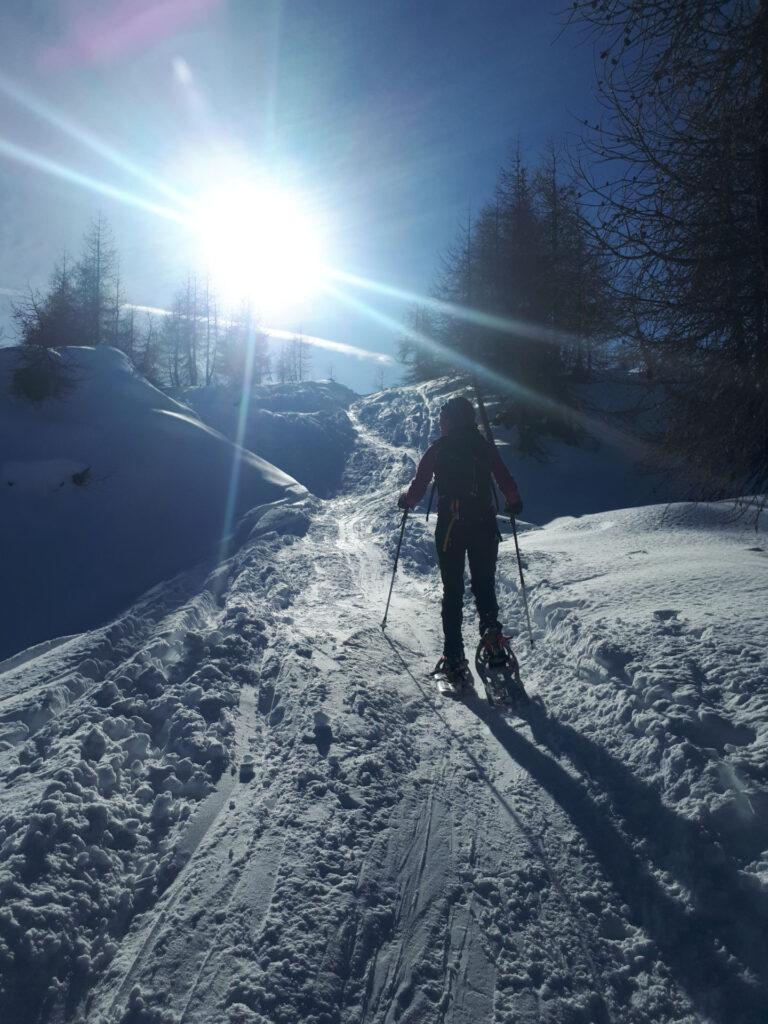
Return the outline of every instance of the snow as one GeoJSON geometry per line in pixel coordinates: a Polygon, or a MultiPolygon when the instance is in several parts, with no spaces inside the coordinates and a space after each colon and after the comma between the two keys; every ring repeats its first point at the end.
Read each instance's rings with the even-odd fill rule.
{"type": "Polygon", "coordinates": [[[104,622],[150,587],[199,559],[216,554],[223,535],[232,529],[225,516],[229,481],[237,465],[240,481],[233,508],[234,518],[258,503],[300,498],[305,492],[293,479],[249,452],[240,450],[136,375],[123,355],[112,349],[63,349],[62,359],[76,386],[64,399],[36,404],[11,396],[8,387],[19,349],[0,349],[0,531],[5,595],[12,595],[0,619],[0,659],[36,642],[79,631],[104,622]]]}
{"type": "Polygon", "coordinates": [[[532,571],[541,558],[546,566],[533,587],[536,620],[545,628],[548,641],[573,666],[576,676],[591,683],[594,695],[588,702],[564,683],[557,704],[580,731],[590,733],[599,717],[601,742],[606,752],[615,754],[641,778],[655,786],[669,804],[716,835],[723,846],[746,858],[750,870],[760,877],[767,865],[758,858],[768,845],[768,808],[762,782],[768,747],[765,711],[768,694],[768,631],[764,609],[768,606],[767,545],[764,537],[735,519],[730,504],[655,506],[573,520],[560,520],[524,537],[532,571]]]}
{"type": "Polygon", "coordinates": [[[354,433],[346,411],[355,396],[351,390],[335,382],[325,381],[285,385],[277,384],[254,387],[246,399],[239,388],[218,385],[183,389],[178,395],[203,421],[242,446],[280,467],[319,497],[329,497],[338,489],[348,455],[354,443],[354,433]]]}
{"type": "Polygon", "coordinates": [[[83,463],[65,459],[46,459],[37,461],[19,462],[7,461],[0,466],[0,479],[5,486],[15,488],[14,494],[45,495],[75,483],[75,479],[88,472],[89,467],[83,463]]]}
{"type": "MultiPolygon", "coordinates": [[[[481,693],[460,703],[441,701],[425,674],[439,653],[438,589],[429,522],[409,517],[386,633],[380,628],[400,521],[394,501],[436,425],[438,407],[450,383],[389,391],[352,403],[346,413],[355,439],[335,496],[256,505],[242,516],[223,561],[193,564],[98,628],[18,654],[0,667],[0,1006],[19,1024],[54,1021],[291,1024],[454,1022],[466,1024],[762,1024],[768,1004],[768,678],[766,536],[736,519],[732,505],[644,504],[575,517],[566,493],[553,522],[519,524],[535,644],[529,646],[512,542],[506,525],[499,563],[499,598],[533,703],[525,718],[490,708],[481,693]]],[[[43,451],[34,458],[91,461],[81,452],[43,451]]],[[[470,645],[477,626],[468,608],[464,635],[470,645]]],[[[564,471],[562,450],[549,466],[551,478],[564,471]]]]}

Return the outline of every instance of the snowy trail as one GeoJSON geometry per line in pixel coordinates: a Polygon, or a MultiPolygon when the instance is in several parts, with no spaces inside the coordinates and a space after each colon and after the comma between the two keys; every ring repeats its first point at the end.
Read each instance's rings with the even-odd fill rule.
{"type": "MultiPolygon", "coordinates": [[[[606,956],[604,926],[589,926],[581,899],[586,888],[601,905],[601,922],[610,909],[615,937],[629,934],[620,903],[589,856],[565,813],[515,756],[519,745],[532,757],[537,748],[477,699],[464,706],[440,703],[421,674],[438,645],[434,579],[403,576],[398,581],[389,637],[378,628],[388,585],[387,557],[374,538],[397,524],[391,498],[413,469],[410,453],[377,437],[359,422],[353,492],[325,505],[305,538],[276,556],[279,577],[300,582],[295,600],[280,614],[262,664],[279,666],[273,680],[260,686],[262,753],[252,784],[236,784],[234,800],[222,811],[154,918],[114,996],[119,958],[89,1004],[89,1015],[123,1010],[132,987],[165,996],[167,1008],[189,1023],[219,1019],[225,1005],[253,1020],[390,1022],[407,1021],[633,1020],[630,1008],[616,993],[617,977],[625,968],[623,956],[606,956]]],[[[673,985],[655,978],[668,1000],[685,1003],[673,985]]]]}
{"type": "MultiPolygon", "coordinates": [[[[387,633],[380,630],[399,518],[393,502],[430,430],[430,400],[419,390],[409,396],[407,431],[395,444],[372,426],[365,401],[351,411],[359,440],[349,460],[344,493],[314,509],[309,529],[285,540],[268,532],[215,573],[187,604],[135,624],[135,638],[94,675],[84,699],[136,659],[145,644],[183,697],[199,680],[212,679],[233,697],[232,767],[185,821],[166,823],[157,880],[122,935],[114,931],[108,966],[69,1003],[28,1021],[90,1020],[102,1024],[416,1024],[700,1024],[758,1024],[765,1014],[765,937],[744,923],[761,920],[765,896],[749,888],[698,827],[667,808],[635,772],[592,735],[537,703],[526,721],[491,710],[481,695],[456,703],[441,701],[424,675],[439,650],[438,590],[427,524],[415,516],[408,526],[387,633]]],[[[585,670],[598,693],[603,672],[628,675],[626,658],[574,625],[582,600],[543,578],[554,556],[529,532],[523,542],[535,571],[536,652],[519,647],[526,686],[542,696],[583,691],[585,670]]],[[[501,569],[504,615],[520,637],[525,634],[508,548],[501,569]]],[[[574,557],[570,576],[581,587],[597,586],[602,571],[586,571],[574,557]]],[[[127,889],[142,891],[144,868],[135,865],[127,889]]],[[[31,775],[25,785],[41,789],[47,779],[31,775]]]]}

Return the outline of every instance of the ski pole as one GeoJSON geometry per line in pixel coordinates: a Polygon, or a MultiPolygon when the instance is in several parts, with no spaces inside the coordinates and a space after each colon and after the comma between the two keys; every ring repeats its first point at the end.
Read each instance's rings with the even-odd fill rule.
{"type": "MultiPolygon", "coordinates": [[[[529,612],[528,602],[523,573],[520,551],[518,542],[515,517],[511,514],[510,519],[513,531],[519,574],[531,647],[535,646],[534,642],[529,612]]],[[[488,440],[495,448],[495,440],[492,433],[488,416],[479,386],[477,378],[473,382],[482,423],[488,440]]],[[[498,511],[498,501],[494,487],[494,497],[496,498],[498,511]]]]}
{"type": "Polygon", "coordinates": [[[511,514],[510,521],[512,526],[521,586],[531,647],[534,647],[534,642],[529,612],[529,609],[524,579],[520,552],[517,534],[515,517],[511,514]]]}
{"type": "Polygon", "coordinates": [[[395,576],[399,560],[400,552],[404,534],[405,527],[408,515],[408,510],[406,507],[403,514],[399,538],[397,546],[392,576],[384,616],[381,625],[382,631],[386,628],[388,612],[394,585],[395,576]]]}

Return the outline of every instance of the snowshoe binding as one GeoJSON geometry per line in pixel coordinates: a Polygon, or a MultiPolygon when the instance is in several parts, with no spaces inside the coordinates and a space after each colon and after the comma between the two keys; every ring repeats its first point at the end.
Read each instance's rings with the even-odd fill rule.
{"type": "Polygon", "coordinates": [[[475,666],[484,685],[489,704],[496,706],[519,706],[526,705],[529,699],[521,681],[518,662],[510,646],[509,639],[497,626],[485,630],[476,651],[475,666]]]}
{"type": "Polygon", "coordinates": [[[442,655],[430,676],[436,681],[439,693],[443,696],[447,696],[459,699],[473,690],[473,681],[468,662],[465,658],[452,660],[442,655]]]}

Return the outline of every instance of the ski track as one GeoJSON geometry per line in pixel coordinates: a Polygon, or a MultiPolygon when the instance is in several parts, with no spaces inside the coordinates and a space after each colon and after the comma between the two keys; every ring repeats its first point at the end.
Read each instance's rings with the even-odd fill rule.
{"type": "MultiPolygon", "coordinates": [[[[423,391],[421,413],[401,447],[380,437],[351,409],[358,436],[341,495],[318,508],[307,534],[274,552],[275,576],[249,604],[248,593],[259,567],[249,562],[229,573],[216,600],[180,612],[177,637],[194,624],[203,634],[217,628],[227,607],[260,615],[258,600],[270,604],[263,644],[257,648],[253,685],[242,684],[232,740],[233,765],[179,833],[177,851],[183,866],[165,892],[131,923],[112,962],[68,1019],[114,1024],[233,1022],[239,1024],[607,1024],[755,1023],[753,989],[713,948],[717,923],[692,943],[704,959],[698,972],[673,945],[703,921],[683,910],[672,887],[640,863],[637,841],[663,861],[664,840],[652,837],[653,815],[600,788],[602,776],[589,777],[585,747],[535,701],[528,722],[488,708],[481,694],[458,704],[440,700],[423,674],[440,646],[436,574],[415,572],[432,543],[423,520],[410,523],[386,635],[380,630],[399,518],[394,502],[430,432],[431,412],[423,391]],[[746,1000],[728,1016],[718,993],[746,1000]],[[702,976],[709,970],[722,972],[714,983],[702,976]]],[[[540,651],[519,650],[525,686],[544,696],[553,677],[566,679],[570,671],[542,643],[540,651]]],[[[110,674],[103,666],[53,712],[64,716],[110,674]]],[[[111,667],[152,636],[150,614],[111,667]]],[[[516,598],[503,609],[518,636],[524,636],[523,609],[516,598]]],[[[36,706],[37,693],[5,691],[0,700],[36,706]]],[[[553,624],[541,612],[535,620],[539,641],[553,624]]],[[[731,945],[749,964],[749,953],[727,934],[731,945]]]]}

